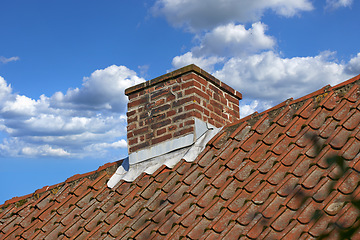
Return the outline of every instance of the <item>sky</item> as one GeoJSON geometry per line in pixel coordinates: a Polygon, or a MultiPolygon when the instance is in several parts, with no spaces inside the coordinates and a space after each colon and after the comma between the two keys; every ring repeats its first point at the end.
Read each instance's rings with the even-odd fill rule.
{"type": "Polygon", "coordinates": [[[360,74],[360,26],[358,17],[360,2],[353,0],[172,0],[51,0],[1,0],[0,5],[0,184],[0,204],[13,197],[32,193],[37,189],[64,181],[73,175],[89,172],[108,162],[116,161],[127,156],[126,130],[126,111],[127,97],[123,94],[126,88],[192,63],[204,69],[243,94],[243,99],[240,103],[240,116],[244,117],[256,111],[260,112],[291,97],[295,99],[328,85],[334,85],[360,74]]]}

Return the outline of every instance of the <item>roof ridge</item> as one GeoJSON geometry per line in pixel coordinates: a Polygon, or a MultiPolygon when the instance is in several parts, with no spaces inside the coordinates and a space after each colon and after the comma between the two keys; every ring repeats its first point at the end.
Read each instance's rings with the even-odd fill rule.
{"type": "Polygon", "coordinates": [[[345,81],[334,86],[329,85],[329,84],[302,97],[296,99],[290,98],[264,111],[259,113],[255,112],[230,124],[223,127],[225,128],[240,124],[246,121],[251,126],[257,122],[263,115],[268,114],[269,118],[271,119],[278,115],[277,113],[282,111],[284,107],[288,106],[291,107],[300,108],[308,99],[312,98],[319,102],[325,98],[328,92],[333,91],[336,93],[343,92],[347,93],[352,87],[352,86],[356,84],[360,85],[360,74],[350,79],[345,81]],[[315,97],[321,96],[319,99],[315,97]]]}
{"type": "Polygon", "coordinates": [[[17,196],[10,199],[6,201],[2,204],[0,206],[0,211],[1,213],[1,209],[5,208],[9,205],[13,203],[21,202],[25,202],[30,199],[32,198],[36,200],[40,198],[45,193],[55,189],[61,187],[66,184],[66,183],[71,185],[76,183],[86,178],[94,180],[100,173],[106,171],[109,175],[113,174],[116,170],[118,166],[120,166],[123,160],[122,158],[122,160],[118,160],[114,162],[107,163],[101,166],[96,170],[89,172],[81,174],[76,174],[68,178],[63,182],[58,183],[50,186],[45,186],[41,188],[36,190],[32,193],[23,196],[17,197],[17,196]]]}

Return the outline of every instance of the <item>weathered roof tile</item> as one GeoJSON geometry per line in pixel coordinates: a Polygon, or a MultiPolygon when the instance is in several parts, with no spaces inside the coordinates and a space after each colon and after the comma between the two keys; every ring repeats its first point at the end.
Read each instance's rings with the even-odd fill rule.
{"type": "Polygon", "coordinates": [[[334,87],[327,87],[297,100],[288,100],[262,113],[257,113],[224,127],[208,144],[194,162],[179,161],[173,168],[162,166],[152,174],[143,173],[132,182],[120,181],[113,190],[106,187],[106,182],[122,161],[104,165],[94,172],[73,176],[63,183],[40,189],[33,194],[9,200],[0,209],[0,238],[52,239],[57,238],[92,239],[177,239],[181,238],[196,239],[314,239],[327,232],[334,238],[339,237],[338,231],[348,229],[359,221],[360,211],[351,203],[351,199],[360,200],[359,174],[360,170],[360,102],[358,77],[334,87]],[[333,156],[342,156],[345,160],[343,169],[336,165],[330,165],[328,159],[333,156]]]}

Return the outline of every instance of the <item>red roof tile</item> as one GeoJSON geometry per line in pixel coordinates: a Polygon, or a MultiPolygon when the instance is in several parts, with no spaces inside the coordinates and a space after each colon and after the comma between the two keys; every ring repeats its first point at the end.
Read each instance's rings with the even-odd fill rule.
{"type": "Polygon", "coordinates": [[[162,166],[151,175],[143,173],[133,182],[120,181],[114,189],[109,189],[105,184],[121,162],[107,164],[92,172],[71,177],[63,183],[40,189],[33,194],[11,199],[0,206],[0,239],[52,239],[56,238],[89,239],[125,239],[129,238],[142,239],[177,239],[181,237],[192,239],[236,239],[240,238],[263,239],[312,239],[329,232],[332,238],[339,238],[338,229],[348,229],[359,221],[360,211],[351,204],[350,197],[360,198],[359,176],[360,170],[360,75],[334,87],[327,86],[313,93],[296,100],[290,99],[262,113],[256,113],[227,126],[210,141],[205,149],[192,164],[181,159],[172,169],[162,166]],[[341,176],[341,168],[334,165],[329,165],[328,158],[335,155],[343,156],[346,164],[345,171],[341,176]],[[313,134],[318,136],[318,146],[310,139],[313,134]],[[313,215],[318,209],[320,214],[313,215]],[[331,185],[334,189],[329,192],[331,185]]]}

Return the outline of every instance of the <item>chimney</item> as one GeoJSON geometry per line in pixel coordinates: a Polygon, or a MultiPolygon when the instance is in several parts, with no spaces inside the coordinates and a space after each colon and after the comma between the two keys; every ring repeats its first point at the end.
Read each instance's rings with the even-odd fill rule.
{"type": "Polygon", "coordinates": [[[242,97],[241,94],[203,70],[194,65],[190,65],[159,77],[126,89],[124,93],[128,96],[127,129],[129,163],[134,164],[182,148],[192,145],[208,127],[213,127],[219,128],[240,118],[239,113],[239,101],[242,97]]]}

